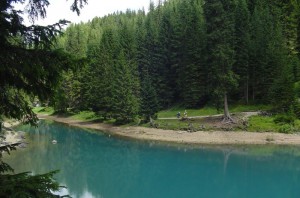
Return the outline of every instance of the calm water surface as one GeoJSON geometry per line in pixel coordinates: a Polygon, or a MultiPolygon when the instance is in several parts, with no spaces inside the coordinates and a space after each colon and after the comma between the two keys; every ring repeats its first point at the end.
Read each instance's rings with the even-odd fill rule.
{"type": "Polygon", "coordinates": [[[67,193],[74,197],[125,198],[206,198],[253,198],[279,198],[300,197],[300,147],[261,147],[257,146],[232,148],[226,147],[217,149],[180,147],[116,139],[105,135],[56,123],[41,121],[38,129],[22,126],[17,129],[29,132],[28,140],[32,143],[25,149],[20,149],[5,159],[17,172],[30,170],[34,173],[43,173],[53,170],[60,169],[60,173],[56,175],[56,179],[62,184],[69,188],[60,194],[67,193]],[[54,139],[58,140],[57,144],[50,143],[54,139]]]}

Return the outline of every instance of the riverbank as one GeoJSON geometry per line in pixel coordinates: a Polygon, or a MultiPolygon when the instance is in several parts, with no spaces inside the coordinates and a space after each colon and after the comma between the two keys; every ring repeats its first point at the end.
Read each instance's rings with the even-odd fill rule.
{"type": "Polygon", "coordinates": [[[257,145],[271,144],[282,145],[300,145],[300,134],[286,134],[266,132],[265,133],[249,132],[242,132],[244,131],[236,132],[212,131],[202,131],[190,133],[191,132],[183,131],[165,130],[161,129],[140,127],[120,127],[102,123],[82,121],[75,120],[67,117],[56,116],[42,115],[38,115],[40,119],[54,120],[54,121],[67,124],[72,126],[91,129],[100,130],[110,135],[115,136],[146,141],[152,141],[174,143],[197,145],[205,144],[212,145],[257,145]]]}

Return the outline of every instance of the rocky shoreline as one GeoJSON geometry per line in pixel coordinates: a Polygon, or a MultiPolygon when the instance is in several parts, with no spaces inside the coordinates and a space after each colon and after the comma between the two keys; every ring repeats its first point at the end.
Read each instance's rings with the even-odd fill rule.
{"type": "Polygon", "coordinates": [[[2,132],[0,135],[1,136],[0,141],[0,147],[8,145],[17,144],[19,148],[24,148],[26,147],[28,143],[26,141],[25,132],[19,131],[14,131],[13,128],[15,126],[21,123],[17,121],[10,121],[8,122],[4,122],[2,128],[2,132]]]}

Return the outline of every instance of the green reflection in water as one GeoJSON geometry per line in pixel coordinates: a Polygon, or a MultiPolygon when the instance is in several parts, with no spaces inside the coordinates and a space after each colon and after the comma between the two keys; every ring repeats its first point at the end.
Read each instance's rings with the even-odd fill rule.
{"type": "Polygon", "coordinates": [[[52,170],[61,169],[60,173],[56,176],[58,181],[68,187],[68,193],[75,197],[102,197],[106,198],[115,197],[133,198],[162,197],[257,197],[300,197],[300,147],[257,146],[215,147],[193,147],[170,145],[162,145],[111,138],[101,133],[89,133],[82,129],[70,127],[62,124],[41,121],[38,128],[32,128],[28,126],[20,126],[18,130],[28,131],[29,148],[21,149],[6,158],[7,162],[13,166],[17,172],[32,170],[35,173],[43,173],[52,170]],[[58,144],[52,144],[53,139],[58,140],[58,144]]]}

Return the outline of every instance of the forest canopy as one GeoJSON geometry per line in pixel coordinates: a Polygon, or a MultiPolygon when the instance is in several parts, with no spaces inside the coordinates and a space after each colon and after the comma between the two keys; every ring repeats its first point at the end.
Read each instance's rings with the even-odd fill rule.
{"type": "MultiPolygon", "coordinates": [[[[167,108],[180,104],[187,108],[200,107],[207,105],[214,105],[218,108],[226,107],[227,103],[260,104],[272,104],[274,111],[283,113],[292,112],[299,112],[299,105],[296,99],[300,92],[294,88],[300,80],[299,47],[300,33],[299,1],[295,0],[209,0],[171,0],[160,1],[156,4],[150,3],[148,13],[144,10],[119,12],[103,17],[97,17],[87,23],[71,24],[66,30],[64,36],[59,38],[55,48],[64,50],[78,57],[86,58],[88,62],[74,71],[65,72],[59,88],[52,101],[52,105],[59,111],[74,110],[86,110],[91,109],[106,118],[114,118],[122,122],[128,122],[138,115],[143,117],[147,120],[159,110],[167,108]]],[[[230,117],[229,112],[225,112],[225,116],[230,117]]]]}

